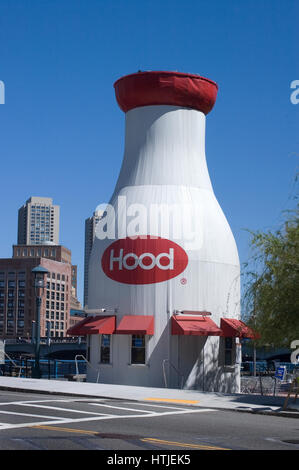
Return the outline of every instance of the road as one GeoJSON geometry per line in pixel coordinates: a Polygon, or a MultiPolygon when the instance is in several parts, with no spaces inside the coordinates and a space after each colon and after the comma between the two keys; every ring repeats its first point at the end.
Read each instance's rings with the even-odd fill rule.
{"type": "Polygon", "coordinates": [[[40,394],[0,391],[0,450],[113,450],[140,451],[144,450],[159,451],[246,450],[299,450],[299,420],[292,418],[260,415],[242,412],[222,411],[180,404],[130,401],[106,399],[97,399],[40,394]]]}

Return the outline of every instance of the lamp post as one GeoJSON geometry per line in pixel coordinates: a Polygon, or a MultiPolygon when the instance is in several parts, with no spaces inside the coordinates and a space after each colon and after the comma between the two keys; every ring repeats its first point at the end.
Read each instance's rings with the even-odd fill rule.
{"type": "Polygon", "coordinates": [[[36,300],[36,312],[35,335],[35,361],[34,366],[32,372],[32,377],[37,378],[41,378],[40,361],[40,312],[42,300],[42,296],[44,292],[45,284],[44,278],[48,271],[47,269],[40,265],[32,269],[32,271],[34,278],[34,284],[36,300]]]}

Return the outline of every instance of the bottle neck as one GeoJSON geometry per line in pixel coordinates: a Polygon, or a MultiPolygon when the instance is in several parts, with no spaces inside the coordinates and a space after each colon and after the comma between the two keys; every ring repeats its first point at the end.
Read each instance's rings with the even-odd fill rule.
{"type": "Polygon", "coordinates": [[[116,187],[116,192],[126,186],[147,185],[170,185],[189,186],[211,190],[212,188],[206,163],[205,148],[205,116],[202,112],[190,109],[166,105],[155,105],[136,108],[126,113],[125,150],[122,166],[116,187]]]}

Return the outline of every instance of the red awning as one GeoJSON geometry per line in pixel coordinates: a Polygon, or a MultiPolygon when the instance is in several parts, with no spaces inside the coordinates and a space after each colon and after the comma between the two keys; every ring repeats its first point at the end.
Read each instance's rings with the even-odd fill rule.
{"type": "Polygon", "coordinates": [[[257,339],[261,336],[256,332],[254,331],[243,322],[241,320],[229,318],[221,318],[221,329],[223,332],[223,336],[228,337],[235,337],[246,338],[257,339]]]}
{"type": "Polygon", "coordinates": [[[194,316],[176,315],[172,315],[172,335],[187,335],[210,336],[222,336],[222,331],[217,326],[213,320],[206,316],[194,316]]]}
{"type": "Polygon", "coordinates": [[[85,318],[72,327],[67,330],[67,335],[78,336],[94,334],[112,334],[115,332],[116,316],[90,316],[85,318]]]}
{"type": "Polygon", "coordinates": [[[121,320],[119,325],[116,329],[115,334],[131,334],[150,335],[154,335],[154,316],[138,315],[125,315],[121,320]]]}

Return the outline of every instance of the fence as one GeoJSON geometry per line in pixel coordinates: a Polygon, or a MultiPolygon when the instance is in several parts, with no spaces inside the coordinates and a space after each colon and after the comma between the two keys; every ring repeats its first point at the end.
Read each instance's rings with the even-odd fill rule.
{"type": "Polygon", "coordinates": [[[285,366],[286,372],[284,380],[281,380],[275,376],[275,365],[271,364],[270,368],[265,361],[259,361],[256,365],[256,376],[253,375],[253,363],[243,363],[241,369],[241,393],[248,394],[253,394],[277,396],[286,396],[290,389],[292,381],[295,377],[299,376],[299,365],[290,363],[279,362],[276,365],[280,367],[285,366]]]}
{"type": "MultiPolygon", "coordinates": [[[[40,362],[41,378],[48,379],[64,379],[68,375],[79,373],[80,374],[86,374],[86,361],[82,360],[77,360],[78,372],[76,368],[76,360],[69,360],[41,359],[40,362]]],[[[32,369],[34,365],[34,359],[23,358],[12,361],[5,359],[5,363],[0,365],[0,376],[10,376],[31,377],[32,369]],[[19,376],[20,369],[21,371],[19,376]]]]}

